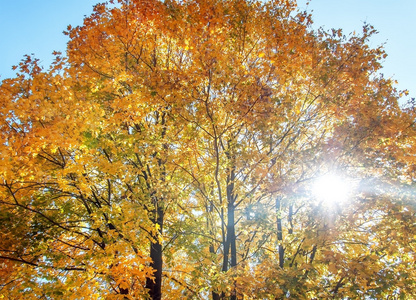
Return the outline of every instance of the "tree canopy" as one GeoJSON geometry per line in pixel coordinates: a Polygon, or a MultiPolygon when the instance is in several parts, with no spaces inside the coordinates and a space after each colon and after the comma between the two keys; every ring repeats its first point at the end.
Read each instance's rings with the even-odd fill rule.
{"type": "Polygon", "coordinates": [[[36,58],[28,56],[18,65],[16,78],[3,80],[0,89],[0,298],[15,299],[413,299],[416,294],[415,161],[415,102],[399,107],[399,94],[392,81],[380,75],[381,61],[386,55],[382,48],[371,48],[367,41],[376,31],[369,25],[364,25],[362,33],[345,36],[341,30],[311,30],[312,16],[298,9],[294,0],[257,1],[253,0],[119,0],[97,5],[82,26],[66,29],[69,40],[66,56],[57,52],[55,61],[48,70],[42,70],[36,58]],[[316,188],[321,178],[339,178],[348,188],[337,187],[334,180],[321,181],[320,189],[326,190],[325,202],[316,188]]]}

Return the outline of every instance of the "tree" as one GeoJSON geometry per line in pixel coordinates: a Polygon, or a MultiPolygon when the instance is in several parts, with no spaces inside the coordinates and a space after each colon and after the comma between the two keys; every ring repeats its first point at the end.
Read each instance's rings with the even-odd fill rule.
{"type": "Polygon", "coordinates": [[[295,1],[260,2],[243,0],[177,1],[121,1],[97,5],[82,27],[67,28],[70,39],[66,58],[57,53],[56,62],[44,72],[30,56],[20,63],[18,77],[3,81],[1,88],[1,221],[0,260],[4,277],[1,290],[6,297],[61,299],[131,299],[144,298],[281,299],[410,297],[416,293],[413,281],[415,271],[409,265],[415,258],[413,216],[414,152],[414,104],[402,110],[397,103],[398,95],[391,82],[379,75],[380,60],[385,54],[381,48],[371,49],[366,43],[375,30],[366,24],[361,35],[344,36],[340,30],[311,30],[311,15],[297,11],[295,1]],[[338,171],[357,181],[357,187],[348,204],[328,207],[319,202],[310,190],[315,177],[338,171]]]}

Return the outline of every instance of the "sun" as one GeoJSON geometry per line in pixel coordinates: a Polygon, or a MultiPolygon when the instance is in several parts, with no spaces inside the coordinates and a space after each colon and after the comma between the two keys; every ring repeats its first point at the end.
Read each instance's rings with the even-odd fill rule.
{"type": "Polygon", "coordinates": [[[312,187],[312,192],[314,196],[318,202],[328,206],[340,204],[344,203],[350,196],[351,190],[351,186],[348,180],[336,174],[332,173],[329,173],[316,179],[312,187]]]}

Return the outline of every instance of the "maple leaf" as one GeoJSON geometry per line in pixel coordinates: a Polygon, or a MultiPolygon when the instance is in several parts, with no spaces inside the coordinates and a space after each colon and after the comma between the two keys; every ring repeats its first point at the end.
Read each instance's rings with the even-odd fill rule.
{"type": "Polygon", "coordinates": [[[287,296],[293,299],[414,297],[416,293],[414,262],[415,256],[414,196],[412,192],[415,175],[415,104],[402,109],[397,102],[399,95],[389,80],[377,75],[384,50],[371,48],[367,43],[374,30],[367,26],[361,36],[343,37],[341,29],[312,31],[311,16],[297,10],[295,1],[138,1],[98,4],[82,26],[67,28],[69,40],[66,56],[58,59],[48,72],[40,68],[36,59],[29,55],[20,63],[18,77],[3,82],[0,88],[0,235],[0,281],[3,296],[8,298],[153,299],[211,298],[216,299],[268,299],[287,296]],[[329,206],[317,201],[312,182],[326,174],[342,173],[354,183],[355,190],[348,193],[348,200],[329,206]]]}

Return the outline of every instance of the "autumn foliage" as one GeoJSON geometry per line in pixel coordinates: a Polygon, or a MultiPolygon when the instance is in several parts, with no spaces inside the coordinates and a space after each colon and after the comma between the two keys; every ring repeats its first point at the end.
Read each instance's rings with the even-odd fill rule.
{"type": "Polygon", "coordinates": [[[367,24],[361,34],[345,36],[341,30],[311,30],[311,15],[297,10],[295,1],[203,0],[176,1],[138,0],[120,0],[116,3],[98,4],[82,26],[67,29],[69,40],[66,56],[56,52],[56,59],[48,71],[41,69],[36,59],[28,56],[20,63],[16,77],[2,81],[0,94],[0,299],[412,299],[416,296],[415,241],[415,103],[399,107],[399,95],[391,81],[380,75],[380,61],[385,55],[382,49],[369,47],[367,42],[375,30],[367,24]],[[312,191],[314,179],[327,174],[341,174],[351,182],[353,189],[347,202],[325,206],[312,191]]]}

